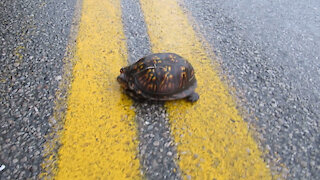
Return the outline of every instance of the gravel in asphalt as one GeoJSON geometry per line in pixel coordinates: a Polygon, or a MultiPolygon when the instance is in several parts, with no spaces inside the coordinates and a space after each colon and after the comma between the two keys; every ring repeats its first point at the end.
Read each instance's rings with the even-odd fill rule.
{"type": "MultiPolygon", "coordinates": [[[[136,102],[134,106],[136,114],[136,120],[138,125],[139,135],[139,155],[142,171],[147,179],[181,179],[181,175],[177,163],[176,165],[177,155],[175,144],[171,136],[169,125],[168,116],[163,103],[149,102],[136,102]]],[[[143,56],[151,54],[151,47],[143,15],[138,2],[122,0],[122,16],[124,25],[124,29],[127,40],[127,46],[129,57],[129,64],[133,63],[143,56]]]]}
{"type": "MultiPolygon", "coordinates": [[[[184,2],[183,6],[190,11],[197,25],[195,27],[213,47],[214,52],[219,56],[223,74],[230,85],[236,89],[235,94],[243,108],[246,120],[255,127],[259,141],[263,149],[268,151],[267,160],[273,170],[283,173],[289,179],[320,179],[320,135],[319,131],[320,107],[320,68],[319,59],[320,25],[319,4],[317,0],[303,1],[265,1],[261,0],[253,2],[245,0],[237,1],[224,1],[197,0],[184,2]]],[[[43,161],[45,137],[53,131],[52,126],[48,121],[53,114],[53,108],[59,83],[63,77],[63,60],[69,36],[76,1],[55,1],[51,0],[19,1],[8,0],[0,2],[0,152],[0,179],[37,179],[41,169],[40,165],[43,161]]],[[[166,111],[161,103],[137,103],[133,104],[136,111],[136,119],[139,126],[139,152],[143,173],[150,179],[180,179],[179,168],[175,162],[177,157],[174,142],[172,142],[166,111]]],[[[150,45],[143,18],[138,2],[122,0],[123,19],[128,43],[129,62],[133,62],[150,53],[150,45]]]]}
{"type": "Polygon", "coordinates": [[[320,113],[319,109],[320,83],[319,45],[320,40],[319,13],[319,3],[315,1],[249,1],[245,0],[239,1],[222,1],[199,0],[195,1],[184,1],[183,6],[190,11],[198,25],[196,28],[212,46],[215,52],[219,56],[222,69],[222,75],[226,75],[229,85],[235,88],[238,98],[244,112],[246,119],[257,130],[258,139],[264,150],[268,151],[267,160],[274,171],[280,172],[289,179],[320,179],[320,141],[319,125],[320,113]]]}
{"type": "Polygon", "coordinates": [[[50,0],[42,1],[38,0],[34,1],[17,1],[9,0],[0,2],[0,61],[1,65],[0,82],[0,169],[0,179],[37,179],[41,169],[40,165],[43,159],[43,152],[45,140],[45,136],[50,133],[51,129],[48,118],[52,115],[55,97],[55,93],[62,76],[63,59],[69,35],[70,28],[73,15],[75,1],[54,1],[50,0]]]}

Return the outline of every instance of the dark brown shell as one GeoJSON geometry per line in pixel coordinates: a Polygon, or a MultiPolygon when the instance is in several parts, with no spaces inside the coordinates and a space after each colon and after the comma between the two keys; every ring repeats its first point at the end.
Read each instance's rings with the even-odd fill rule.
{"type": "Polygon", "coordinates": [[[172,53],[159,53],[147,56],[141,59],[135,63],[127,67],[127,76],[130,77],[127,83],[131,84],[132,90],[139,95],[145,98],[148,98],[160,100],[165,100],[176,99],[185,97],[189,95],[193,92],[196,87],[196,79],[194,74],[194,70],[191,64],[180,56],[176,54],[172,53]]]}

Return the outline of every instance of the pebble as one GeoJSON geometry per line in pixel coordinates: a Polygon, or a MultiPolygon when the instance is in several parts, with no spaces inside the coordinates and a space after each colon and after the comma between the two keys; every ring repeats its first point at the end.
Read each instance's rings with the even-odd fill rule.
{"type": "Polygon", "coordinates": [[[4,170],[6,167],[6,166],[2,164],[0,167],[0,172],[4,170]]]}
{"type": "Polygon", "coordinates": [[[25,157],[21,159],[21,163],[25,163],[27,161],[27,157],[25,157]]]}
{"type": "Polygon", "coordinates": [[[155,146],[159,146],[160,142],[158,141],[154,141],[153,144],[155,146]]]}
{"type": "Polygon", "coordinates": [[[13,159],[12,163],[13,161],[13,164],[16,164],[18,161],[18,159],[13,159]]]}
{"type": "Polygon", "coordinates": [[[58,75],[60,76],[56,76],[55,79],[57,81],[58,81],[62,80],[62,76],[58,75]]]}

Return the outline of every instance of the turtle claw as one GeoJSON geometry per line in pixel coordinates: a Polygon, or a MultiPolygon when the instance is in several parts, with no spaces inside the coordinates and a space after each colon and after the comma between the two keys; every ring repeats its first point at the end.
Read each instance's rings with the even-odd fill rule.
{"type": "Polygon", "coordinates": [[[187,96],[187,100],[191,102],[194,102],[198,100],[199,98],[199,94],[195,92],[194,91],[191,95],[187,96]]]}

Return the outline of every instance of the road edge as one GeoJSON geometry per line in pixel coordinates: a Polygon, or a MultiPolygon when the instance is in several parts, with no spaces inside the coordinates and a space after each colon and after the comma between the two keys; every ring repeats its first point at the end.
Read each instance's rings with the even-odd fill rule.
{"type": "Polygon", "coordinates": [[[53,179],[57,172],[58,162],[58,151],[61,145],[60,143],[61,133],[64,124],[67,106],[67,102],[69,91],[71,87],[71,83],[73,79],[72,70],[77,60],[75,56],[76,45],[76,41],[79,28],[81,15],[82,5],[82,0],[76,0],[74,9],[74,13],[72,19],[69,37],[64,57],[63,58],[63,69],[62,78],[59,84],[58,90],[56,91],[54,104],[53,114],[50,116],[49,121],[50,126],[52,127],[50,132],[45,136],[46,141],[43,148],[43,161],[41,164],[41,170],[38,176],[39,179],[53,179]]]}

